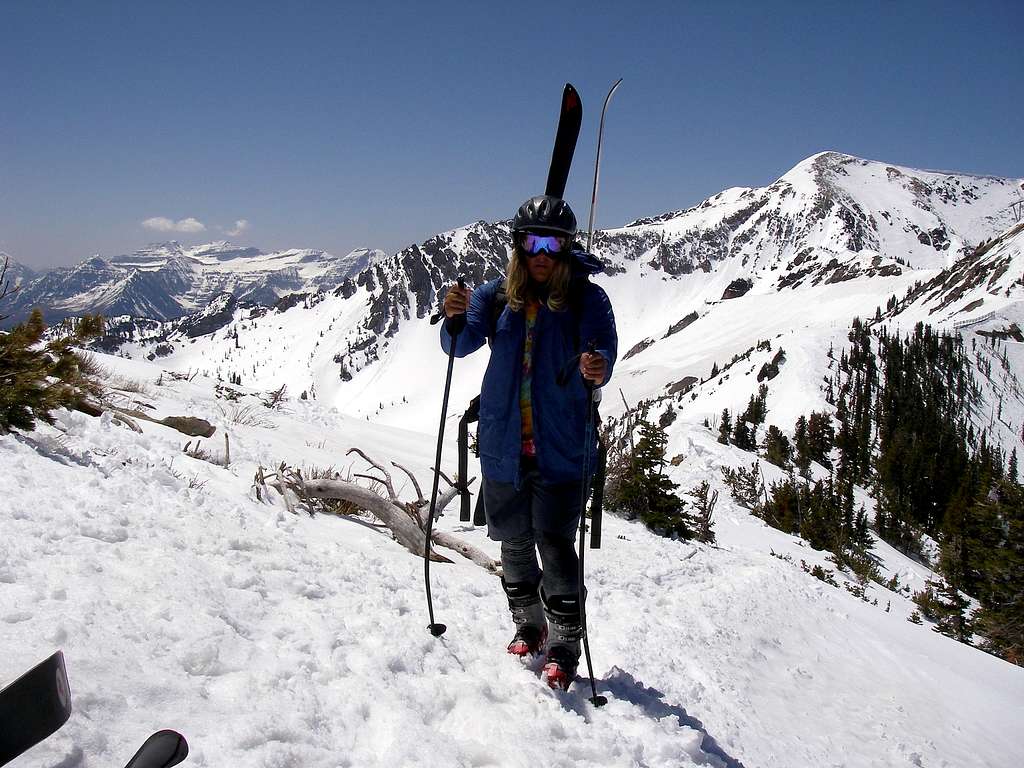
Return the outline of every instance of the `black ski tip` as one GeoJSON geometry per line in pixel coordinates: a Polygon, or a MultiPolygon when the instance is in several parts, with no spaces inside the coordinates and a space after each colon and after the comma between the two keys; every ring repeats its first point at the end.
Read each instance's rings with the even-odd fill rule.
{"type": "Polygon", "coordinates": [[[439,623],[436,623],[428,625],[428,629],[434,637],[439,637],[444,634],[447,629],[446,625],[439,623]]]}
{"type": "Polygon", "coordinates": [[[181,734],[175,731],[167,729],[159,731],[150,736],[128,763],[126,768],[170,768],[182,762],[187,756],[189,751],[187,742],[181,734]]]}
{"type": "Polygon", "coordinates": [[[546,195],[558,198],[563,198],[582,121],[582,102],[578,92],[570,83],[566,83],[563,92],[557,129],[545,190],[546,195]]]}
{"type": "Polygon", "coordinates": [[[589,699],[592,704],[596,707],[600,707],[606,705],[608,701],[607,697],[601,695],[597,695],[589,699]]]}
{"type": "Polygon", "coordinates": [[[581,109],[581,101],[578,92],[572,84],[567,82],[564,87],[563,92],[563,103],[566,109],[572,111],[579,109],[581,109]]]}
{"type": "Polygon", "coordinates": [[[71,695],[68,683],[63,653],[59,650],[48,658],[31,669],[16,680],[0,690],[0,766],[4,765],[56,732],[67,722],[72,712],[71,695]]]}

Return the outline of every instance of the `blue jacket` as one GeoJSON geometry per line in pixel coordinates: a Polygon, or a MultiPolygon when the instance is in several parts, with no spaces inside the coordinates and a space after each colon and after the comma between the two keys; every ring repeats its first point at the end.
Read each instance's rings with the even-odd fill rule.
{"type": "MultiPolygon", "coordinates": [[[[610,379],[617,356],[617,337],[611,304],[604,290],[586,279],[603,268],[592,254],[573,252],[573,290],[579,309],[553,312],[542,303],[537,317],[533,353],[532,401],[534,438],[539,473],[548,482],[579,481],[582,468],[586,410],[588,395],[577,366],[565,387],[555,382],[560,369],[581,350],[573,348],[576,338],[584,349],[591,340],[608,363],[604,385],[610,379]],[[578,337],[574,327],[579,322],[578,337]]],[[[478,440],[482,474],[489,480],[520,485],[521,419],[519,396],[525,335],[524,312],[513,312],[507,305],[499,317],[491,344],[491,355],[482,383],[478,440]]],[[[499,278],[473,290],[465,328],[457,338],[455,355],[462,358],[482,347],[490,334],[496,293],[504,280],[499,278]]],[[[440,344],[446,353],[450,352],[451,337],[442,323],[440,344]]],[[[596,447],[596,429],[590,462],[593,467],[596,447]]]]}

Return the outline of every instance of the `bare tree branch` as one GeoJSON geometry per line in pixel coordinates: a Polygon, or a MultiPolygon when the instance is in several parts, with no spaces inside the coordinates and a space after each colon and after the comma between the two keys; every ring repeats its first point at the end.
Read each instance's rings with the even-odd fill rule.
{"type": "Polygon", "coordinates": [[[390,473],[379,463],[371,459],[361,449],[353,447],[346,454],[356,453],[369,464],[381,472],[386,479],[383,481],[390,500],[396,504],[400,503],[397,495],[394,489],[390,473]]]}
{"type": "Polygon", "coordinates": [[[427,502],[423,495],[421,488],[412,472],[405,467],[392,460],[391,464],[405,473],[410,479],[417,495],[417,503],[420,505],[427,503],[427,502]]]}
{"type": "MultiPolygon", "coordinates": [[[[332,480],[318,479],[307,482],[304,489],[306,495],[315,498],[341,499],[349,502],[371,513],[387,525],[398,542],[411,552],[419,556],[423,555],[425,540],[425,534],[404,508],[361,486],[341,480],[332,480]]],[[[441,562],[451,562],[432,551],[430,559],[441,562]]]]}
{"type": "Polygon", "coordinates": [[[432,534],[432,541],[436,544],[458,552],[471,561],[492,573],[497,573],[500,564],[484,552],[476,547],[463,541],[450,533],[435,530],[432,534]]]}
{"type": "MultiPolygon", "coordinates": [[[[425,545],[425,521],[419,507],[427,508],[425,502],[404,503],[396,498],[389,499],[360,485],[340,479],[304,479],[301,473],[282,464],[275,475],[265,473],[261,467],[253,480],[257,499],[270,498],[267,488],[272,488],[281,495],[287,508],[294,513],[300,508],[310,509],[304,500],[316,498],[344,500],[372,514],[388,528],[397,541],[418,556],[423,557],[425,545]]],[[[497,573],[499,564],[480,549],[447,532],[432,531],[431,541],[439,546],[451,549],[492,573],[497,573]]],[[[454,486],[438,497],[437,510],[441,511],[458,495],[459,489],[454,486]]],[[[430,549],[431,560],[442,563],[452,561],[430,549]]],[[[383,469],[358,449],[352,449],[348,453],[357,453],[377,468],[383,469]]]]}

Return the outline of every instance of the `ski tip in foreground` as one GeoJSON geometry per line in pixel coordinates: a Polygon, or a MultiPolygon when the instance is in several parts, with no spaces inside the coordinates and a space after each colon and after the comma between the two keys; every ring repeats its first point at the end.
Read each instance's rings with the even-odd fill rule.
{"type": "Polygon", "coordinates": [[[434,637],[439,637],[443,635],[447,628],[445,624],[439,623],[434,623],[429,625],[428,624],[428,629],[434,637]]]}
{"type": "Polygon", "coordinates": [[[172,730],[162,730],[151,735],[128,763],[126,768],[170,768],[182,762],[188,755],[188,744],[182,735],[172,730]]]}
{"type": "Polygon", "coordinates": [[[56,732],[66,723],[72,712],[71,695],[62,651],[58,651],[31,669],[16,680],[0,690],[0,766],[4,765],[56,732]]]}

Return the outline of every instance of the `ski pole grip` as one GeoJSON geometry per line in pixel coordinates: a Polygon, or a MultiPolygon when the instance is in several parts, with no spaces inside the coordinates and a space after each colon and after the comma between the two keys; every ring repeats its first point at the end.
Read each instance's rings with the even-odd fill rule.
{"type": "MultiPolygon", "coordinates": [[[[586,353],[591,355],[596,353],[596,339],[591,339],[587,345],[586,353]]],[[[583,380],[584,384],[588,391],[593,391],[596,386],[594,382],[584,377],[583,380]]]]}
{"type": "MultiPolygon", "coordinates": [[[[466,313],[464,312],[451,317],[446,317],[443,306],[442,309],[430,319],[431,324],[435,324],[440,321],[444,320],[446,330],[453,339],[458,336],[465,327],[467,322],[466,313]]],[[[457,278],[457,284],[460,289],[465,289],[465,283],[463,277],[457,278]]]]}

